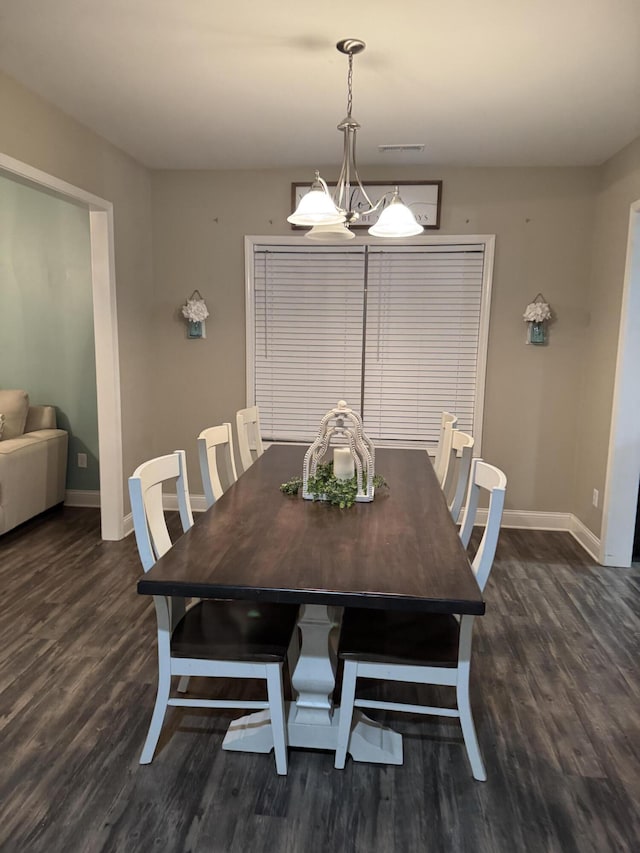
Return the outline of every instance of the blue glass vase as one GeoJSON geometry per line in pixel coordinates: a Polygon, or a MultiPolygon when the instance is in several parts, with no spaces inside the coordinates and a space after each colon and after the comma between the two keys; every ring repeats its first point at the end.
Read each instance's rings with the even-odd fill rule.
{"type": "Polygon", "coordinates": [[[530,344],[544,344],[546,340],[544,320],[539,322],[530,322],[530,344]]]}

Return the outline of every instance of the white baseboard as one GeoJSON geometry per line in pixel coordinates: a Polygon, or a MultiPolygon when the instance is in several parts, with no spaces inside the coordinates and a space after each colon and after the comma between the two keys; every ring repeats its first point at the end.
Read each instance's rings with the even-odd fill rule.
{"type": "Polygon", "coordinates": [[[100,499],[100,491],[78,490],[66,490],[64,502],[65,506],[78,507],[85,507],[98,508],[101,506],[100,499]]]}
{"type": "MultiPolygon", "coordinates": [[[[81,507],[100,508],[100,491],[67,490],[65,494],[64,505],[72,507],[81,507]]],[[[206,499],[204,495],[191,495],[190,498],[193,512],[204,512],[207,508],[206,499]]],[[[177,497],[173,495],[165,495],[163,499],[163,505],[165,510],[170,511],[178,511],[177,497]]],[[[128,513],[122,520],[126,536],[133,531],[133,523],[132,514],[128,513]]]]}
{"type": "MultiPolygon", "coordinates": [[[[502,527],[506,528],[540,530],[553,530],[569,532],[596,562],[600,564],[600,541],[573,513],[562,513],[527,511],[504,510],[502,521],[502,527]]],[[[479,509],[476,518],[478,524],[486,524],[487,509],[479,509]]]]}
{"type": "MultiPolygon", "coordinates": [[[[207,510],[207,505],[205,495],[190,494],[190,499],[192,510],[195,512],[203,512],[207,510]]],[[[174,495],[163,495],[163,508],[167,511],[178,511],[177,497],[174,495]]]]}
{"type": "Polygon", "coordinates": [[[124,517],[123,522],[123,534],[125,538],[132,533],[134,529],[132,513],[130,512],[124,517]]]}
{"type": "MultiPolygon", "coordinates": [[[[502,517],[502,527],[507,528],[542,530],[548,530],[571,531],[571,520],[573,516],[569,513],[505,510],[502,517]]],[[[487,509],[479,509],[476,518],[478,524],[486,524],[487,509]]]]}
{"type": "MultiPolygon", "coordinates": [[[[205,495],[195,495],[191,494],[190,499],[193,512],[204,512],[207,508],[205,495]]],[[[166,511],[178,511],[177,497],[174,495],[163,495],[163,509],[166,511]]],[[[131,534],[134,530],[132,513],[128,513],[123,520],[123,528],[125,537],[131,534]]]]}
{"type": "MultiPolygon", "coordinates": [[[[205,495],[195,495],[191,494],[190,499],[193,512],[204,512],[207,508],[205,495]]],[[[166,511],[178,511],[177,497],[174,495],[163,495],[163,509],[166,511]]],[[[134,530],[132,513],[130,512],[123,518],[123,527],[124,537],[129,536],[134,530]]]]}
{"type": "MultiPolygon", "coordinates": [[[[594,560],[599,563],[600,541],[576,516],[570,513],[505,510],[503,514],[502,523],[503,528],[557,531],[569,532],[594,560]]],[[[207,508],[205,495],[191,495],[191,501],[193,512],[204,512],[207,508]]],[[[178,511],[177,496],[167,495],[163,499],[164,509],[168,511],[178,511]]],[[[124,519],[125,536],[133,531],[133,525],[131,512],[124,519]]],[[[479,509],[477,513],[476,522],[480,525],[486,524],[487,509],[479,509]]]]}
{"type": "Polygon", "coordinates": [[[597,563],[601,564],[601,559],[600,555],[601,549],[601,540],[587,528],[580,519],[573,515],[571,517],[571,524],[569,531],[579,543],[590,555],[597,563]]]}

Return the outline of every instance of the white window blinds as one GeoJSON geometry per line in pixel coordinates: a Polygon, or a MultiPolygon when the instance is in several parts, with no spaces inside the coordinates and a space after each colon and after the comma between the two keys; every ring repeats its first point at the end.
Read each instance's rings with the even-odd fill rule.
{"type": "Polygon", "coordinates": [[[263,438],[270,440],[311,441],[316,434],[321,416],[341,398],[363,414],[365,430],[379,444],[436,443],[443,409],[457,414],[459,428],[476,435],[484,381],[487,318],[482,319],[483,305],[488,305],[484,243],[456,242],[452,243],[336,246],[253,245],[250,301],[252,339],[248,344],[249,374],[248,402],[259,405],[263,438]]]}
{"type": "Polygon", "coordinates": [[[317,432],[321,417],[342,398],[359,411],[361,402],[364,249],[339,250],[317,247],[310,250],[270,246],[255,248],[254,258],[255,366],[255,401],[259,407],[262,433],[264,439],[310,441],[317,432]]]}
{"type": "Polygon", "coordinates": [[[459,429],[473,433],[480,312],[483,280],[483,245],[440,245],[411,248],[373,247],[369,249],[368,272],[365,371],[363,417],[372,440],[438,441],[442,410],[457,414],[459,429]]]}

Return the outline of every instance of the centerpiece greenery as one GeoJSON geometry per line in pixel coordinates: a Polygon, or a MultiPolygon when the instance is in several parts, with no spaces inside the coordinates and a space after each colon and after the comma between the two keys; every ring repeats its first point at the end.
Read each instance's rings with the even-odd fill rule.
{"type": "MultiPolygon", "coordinates": [[[[357,492],[357,476],[347,480],[337,479],[333,473],[333,462],[318,464],[315,476],[309,478],[307,487],[309,493],[313,494],[314,500],[326,500],[329,504],[343,508],[351,507],[355,502],[357,492]]],[[[280,485],[280,490],[284,493],[290,495],[296,495],[302,486],[302,478],[295,477],[280,485]]],[[[387,484],[381,475],[376,474],[373,478],[373,483],[376,488],[381,488],[387,484]]],[[[367,472],[363,470],[363,481],[366,481],[367,472]]]]}

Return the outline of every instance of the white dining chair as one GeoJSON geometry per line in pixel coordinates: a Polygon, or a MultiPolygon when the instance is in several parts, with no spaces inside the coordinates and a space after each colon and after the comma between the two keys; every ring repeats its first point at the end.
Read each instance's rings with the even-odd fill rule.
{"type": "MultiPolygon", "coordinates": [[[[487,778],[478,743],[469,700],[469,684],[472,632],[475,616],[395,611],[382,611],[363,608],[345,608],[339,644],[339,656],[344,665],[335,768],[344,768],[349,742],[354,708],[376,708],[395,711],[459,718],[473,777],[481,782],[487,778]],[[452,686],[457,690],[455,707],[430,706],[356,698],[356,683],[358,678],[452,686]]],[[[471,567],[480,590],[484,589],[491,570],[499,534],[506,487],[506,477],[502,471],[478,459],[473,459],[469,487],[460,535],[464,545],[468,544],[476,513],[479,493],[485,490],[490,496],[487,523],[471,567]]]]}
{"type": "Polygon", "coordinates": [[[257,405],[237,411],[236,420],[238,440],[238,445],[243,471],[246,471],[253,463],[258,458],[263,454],[264,450],[261,438],[259,412],[257,405]]]}
{"type": "Polygon", "coordinates": [[[443,410],[441,417],[441,421],[438,442],[435,456],[433,463],[437,478],[441,486],[444,484],[444,466],[450,450],[451,438],[451,431],[457,428],[458,419],[456,415],[443,410]]]}
{"type": "MultiPolygon", "coordinates": [[[[157,620],[158,684],[156,703],[139,763],[146,764],[152,761],[160,735],[167,707],[269,709],[277,774],[287,774],[287,741],[284,711],[282,668],[289,646],[295,641],[298,606],[253,601],[205,599],[186,606],[185,599],[177,596],[154,595],[157,620]],[[266,682],[267,700],[185,698],[171,695],[171,676],[180,676],[177,693],[186,693],[190,676],[218,677],[229,679],[262,679],[266,682]]],[[[173,546],[163,511],[163,485],[175,486],[183,532],[187,532],[193,524],[188,488],[184,450],[176,452],[142,463],[128,480],[136,541],[145,573],[173,546]]]]}
{"type": "Polygon", "coordinates": [[[458,522],[468,485],[474,444],[474,438],[470,435],[454,428],[451,432],[451,448],[445,463],[444,472],[443,491],[449,502],[449,508],[454,522],[458,522]]]}
{"type": "Polygon", "coordinates": [[[197,440],[201,474],[207,507],[211,507],[215,501],[221,497],[225,489],[222,483],[221,473],[224,472],[225,483],[227,487],[237,480],[237,475],[233,445],[231,424],[227,422],[220,425],[201,430],[197,440]]]}

